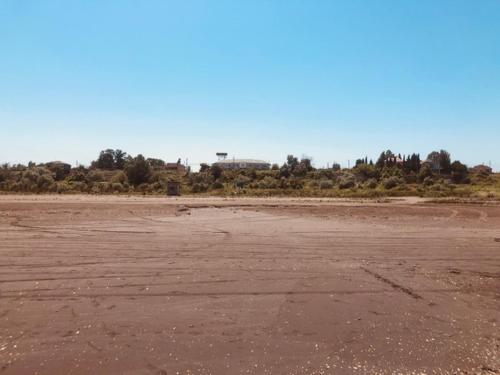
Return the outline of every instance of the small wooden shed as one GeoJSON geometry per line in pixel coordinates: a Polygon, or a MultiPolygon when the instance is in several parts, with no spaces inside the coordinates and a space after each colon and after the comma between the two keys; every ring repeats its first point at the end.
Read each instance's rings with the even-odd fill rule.
{"type": "Polygon", "coordinates": [[[170,196],[179,196],[181,195],[180,182],[176,181],[168,181],[167,184],[167,195],[170,196]]]}

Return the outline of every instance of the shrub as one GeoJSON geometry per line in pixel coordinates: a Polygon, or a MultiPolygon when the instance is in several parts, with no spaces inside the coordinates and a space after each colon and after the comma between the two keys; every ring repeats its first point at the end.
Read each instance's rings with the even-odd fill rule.
{"type": "Polygon", "coordinates": [[[342,189],[349,189],[355,187],[355,178],[353,175],[349,174],[344,174],[340,179],[339,184],[339,188],[342,189]]]}
{"type": "Polygon", "coordinates": [[[304,184],[302,180],[297,178],[293,178],[289,180],[289,184],[290,188],[295,189],[302,189],[304,186],[304,184]]]}
{"type": "Polygon", "coordinates": [[[204,192],[208,190],[208,186],[204,183],[194,183],[192,187],[192,192],[195,193],[204,192]]]}
{"type": "Polygon", "coordinates": [[[124,187],[123,187],[122,183],[118,182],[115,182],[111,183],[111,190],[114,192],[122,192],[124,191],[124,187]]]}
{"type": "Polygon", "coordinates": [[[403,184],[403,182],[401,178],[394,176],[393,176],[384,180],[383,185],[384,183],[384,188],[388,189],[392,189],[402,184],[403,184]]]}
{"type": "Polygon", "coordinates": [[[143,156],[140,154],[130,161],[127,165],[126,169],[126,173],[129,182],[136,186],[140,185],[147,182],[151,174],[151,170],[149,165],[143,156]]]}
{"type": "Polygon", "coordinates": [[[451,165],[451,177],[453,182],[458,183],[463,183],[467,181],[468,175],[468,170],[467,166],[458,161],[454,161],[451,165]]]}
{"type": "Polygon", "coordinates": [[[372,178],[370,179],[366,182],[365,186],[370,189],[375,189],[377,187],[378,183],[376,179],[372,178]]]}
{"type": "Polygon", "coordinates": [[[423,181],[423,185],[426,186],[431,186],[434,182],[433,178],[429,176],[430,177],[426,177],[423,181]]]}
{"type": "Polygon", "coordinates": [[[58,193],[63,193],[68,192],[72,190],[72,187],[68,182],[64,181],[58,181],[55,185],[55,191],[58,193]]]}
{"type": "Polygon", "coordinates": [[[79,181],[72,181],[68,183],[72,190],[80,192],[84,192],[88,190],[88,186],[86,183],[79,181]]]}
{"type": "Polygon", "coordinates": [[[239,175],[235,180],[235,186],[239,188],[242,188],[252,181],[247,177],[243,175],[239,175]]]}
{"type": "Polygon", "coordinates": [[[420,170],[418,176],[418,180],[422,182],[424,182],[426,178],[431,178],[433,174],[432,175],[432,170],[430,166],[427,164],[425,164],[420,170]]]}
{"type": "Polygon", "coordinates": [[[90,183],[98,182],[102,182],[105,180],[104,175],[102,172],[95,170],[91,170],[87,175],[87,181],[90,183]]]}
{"type": "Polygon", "coordinates": [[[330,180],[321,180],[319,184],[319,188],[323,190],[330,189],[334,188],[333,187],[333,182],[330,180]]]}
{"type": "Polygon", "coordinates": [[[360,164],[355,167],[356,176],[362,181],[365,181],[371,178],[375,178],[376,180],[379,176],[379,173],[375,166],[367,164],[360,164]]]}
{"type": "Polygon", "coordinates": [[[38,191],[49,191],[53,185],[54,184],[54,180],[51,175],[46,174],[42,174],[44,175],[40,175],[37,179],[37,183],[38,191]]]}
{"type": "Polygon", "coordinates": [[[120,170],[113,175],[110,180],[111,183],[117,183],[122,184],[126,182],[127,181],[127,177],[125,173],[124,172],[120,170]]]}
{"type": "Polygon", "coordinates": [[[211,186],[211,188],[216,190],[219,189],[223,189],[224,187],[223,183],[222,183],[218,181],[214,182],[211,186]]]}
{"type": "Polygon", "coordinates": [[[145,182],[138,185],[136,185],[136,191],[140,192],[145,193],[152,190],[150,185],[147,183],[145,182]]]}
{"type": "Polygon", "coordinates": [[[108,183],[104,182],[97,182],[93,184],[92,185],[90,192],[94,194],[100,194],[108,192],[110,187],[108,183]]]}
{"type": "Polygon", "coordinates": [[[214,165],[210,168],[210,172],[214,179],[216,180],[220,178],[223,174],[223,168],[218,165],[214,165]]]}
{"type": "Polygon", "coordinates": [[[64,179],[70,174],[71,170],[71,165],[67,164],[68,163],[56,162],[49,162],[51,163],[46,163],[45,165],[51,172],[52,173],[55,180],[60,181],[64,179]]]}
{"type": "Polygon", "coordinates": [[[265,176],[260,182],[259,180],[258,187],[261,189],[274,189],[278,187],[278,181],[274,178],[269,176],[265,176]]]}

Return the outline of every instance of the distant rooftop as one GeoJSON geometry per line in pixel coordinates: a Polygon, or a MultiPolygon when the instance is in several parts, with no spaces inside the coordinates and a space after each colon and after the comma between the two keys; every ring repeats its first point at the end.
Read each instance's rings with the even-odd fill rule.
{"type": "Polygon", "coordinates": [[[252,159],[224,159],[226,160],[221,160],[216,163],[219,164],[231,164],[236,163],[255,164],[271,164],[267,162],[262,160],[252,159]]]}

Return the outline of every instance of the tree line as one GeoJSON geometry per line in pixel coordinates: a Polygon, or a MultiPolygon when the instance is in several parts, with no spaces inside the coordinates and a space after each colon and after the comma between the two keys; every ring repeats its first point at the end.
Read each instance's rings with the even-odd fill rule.
{"type": "Polygon", "coordinates": [[[315,168],[310,157],[299,158],[290,154],[281,165],[275,164],[267,170],[226,170],[217,165],[202,164],[196,173],[182,167],[180,160],[168,164],[161,159],[147,158],[141,154],[133,156],[119,149],[105,149],[100,152],[95,160],[87,167],[82,166],[74,167],[62,162],[53,162],[38,164],[31,162],[27,165],[4,165],[0,167],[0,191],[25,192],[46,192],[127,193],[165,193],[168,181],[174,180],[182,183],[184,193],[237,194],[286,194],[321,195],[358,194],[362,195],[407,194],[454,194],[461,189],[456,186],[492,183],[490,168],[483,166],[469,168],[458,160],[453,161],[449,152],[442,150],[432,152],[424,159],[417,153],[397,154],[389,150],[383,151],[375,162],[367,156],[357,159],[353,168],[343,168],[335,162],[330,168],[315,168]]]}

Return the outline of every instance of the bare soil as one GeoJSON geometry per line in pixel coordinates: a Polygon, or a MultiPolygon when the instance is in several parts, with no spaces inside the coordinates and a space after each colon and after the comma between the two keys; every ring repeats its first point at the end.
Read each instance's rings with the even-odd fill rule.
{"type": "Polygon", "coordinates": [[[434,204],[418,199],[370,200],[163,198],[71,196],[0,196],[0,374],[500,374],[500,205],[456,204],[434,204]]]}

